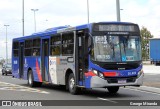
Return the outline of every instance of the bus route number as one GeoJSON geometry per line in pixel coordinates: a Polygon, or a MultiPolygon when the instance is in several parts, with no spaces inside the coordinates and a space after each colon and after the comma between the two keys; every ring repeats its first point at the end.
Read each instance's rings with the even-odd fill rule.
{"type": "Polygon", "coordinates": [[[136,72],[128,72],[128,75],[136,75],[136,72]]]}

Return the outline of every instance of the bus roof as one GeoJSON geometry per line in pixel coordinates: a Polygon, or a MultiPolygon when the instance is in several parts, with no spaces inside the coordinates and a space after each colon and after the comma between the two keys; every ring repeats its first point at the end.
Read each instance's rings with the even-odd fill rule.
{"type": "MultiPolygon", "coordinates": [[[[89,28],[91,28],[93,24],[96,24],[94,23],[88,23],[90,24],[85,24],[73,27],[72,27],[69,25],[56,27],[50,28],[45,30],[45,31],[34,33],[28,36],[18,37],[19,38],[14,38],[13,41],[17,41],[15,40],[19,41],[32,38],[40,37],[44,37],[49,35],[52,34],[54,35],[55,34],[64,32],[74,30],[79,30],[89,28]]],[[[128,24],[132,24],[136,25],[136,24],[128,22],[117,22],[113,21],[115,22],[98,22],[96,23],[111,24],[125,24],[123,25],[128,24]]]]}

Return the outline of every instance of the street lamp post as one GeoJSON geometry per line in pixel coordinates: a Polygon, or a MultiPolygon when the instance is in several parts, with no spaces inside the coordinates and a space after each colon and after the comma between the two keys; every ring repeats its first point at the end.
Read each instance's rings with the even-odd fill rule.
{"type": "Polygon", "coordinates": [[[35,12],[39,10],[40,9],[32,9],[30,10],[34,12],[34,19],[35,29],[35,33],[36,31],[36,17],[35,12]]]}
{"type": "Polygon", "coordinates": [[[7,42],[8,44],[7,39],[7,27],[10,25],[4,25],[6,28],[6,63],[8,63],[8,49],[7,42]]]}
{"type": "Polygon", "coordinates": [[[89,0],[87,0],[87,11],[88,23],[89,25],[89,0]]]}

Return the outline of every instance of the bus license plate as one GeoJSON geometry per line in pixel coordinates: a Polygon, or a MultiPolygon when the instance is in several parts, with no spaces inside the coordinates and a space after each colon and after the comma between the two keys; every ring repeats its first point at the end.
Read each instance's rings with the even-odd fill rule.
{"type": "Polygon", "coordinates": [[[118,80],[118,83],[121,84],[127,83],[126,82],[126,80],[118,80]]]}

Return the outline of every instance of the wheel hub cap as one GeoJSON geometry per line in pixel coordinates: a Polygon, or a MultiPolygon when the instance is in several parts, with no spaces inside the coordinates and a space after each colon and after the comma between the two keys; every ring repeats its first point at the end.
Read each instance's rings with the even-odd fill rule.
{"type": "Polygon", "coordinates": [[[72,77],[70,80],[70,88],[73,89],[75,84],[74,79],[72,77]]]}

